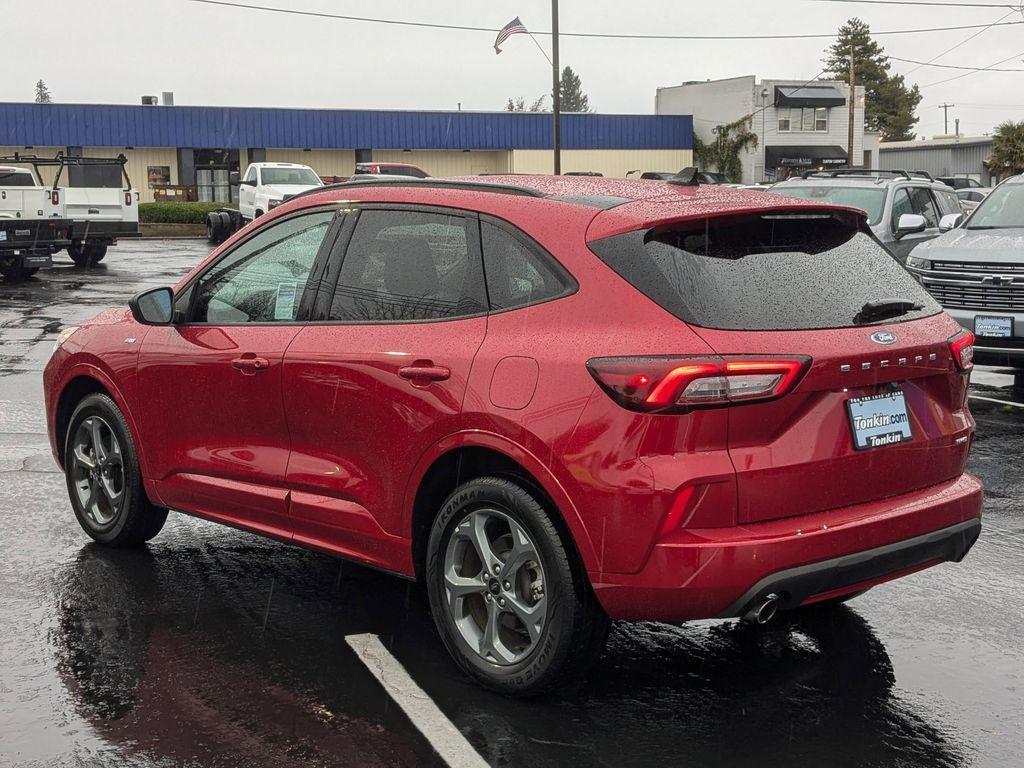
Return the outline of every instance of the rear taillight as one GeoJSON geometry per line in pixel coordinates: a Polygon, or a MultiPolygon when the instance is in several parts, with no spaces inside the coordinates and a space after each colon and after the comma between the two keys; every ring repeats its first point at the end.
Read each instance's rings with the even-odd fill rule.
{"type": "Polygon", "coordinates": [[[125,206],[131,207],[132,202],[132,194],[129,190],[124,193],[125,206]]]}
{"type": "Polygon", "coordinates": [[[973,363],[975,336],[971,331],[964,330],[960,333],[952,337],[948,341],[951,355],[958,370],[962,372],[967,372],[973,369],[973,363]]]}
{"type": "Polygon", "coordinates": [[[50,191],[51,204],[55,206],[59,204],[59,191],[55,189],[50,191]]]}
{"type": "Polygon", "coordinates": [[[587,366],[597,382],[614,400],[624,407],[634,411],[682,413],[688,410],[775,399],[793,390],[809,365],[810,358],[803,356],[781,357],[709,357],[630,357],[596,358],[588,361],[587,366]]]}

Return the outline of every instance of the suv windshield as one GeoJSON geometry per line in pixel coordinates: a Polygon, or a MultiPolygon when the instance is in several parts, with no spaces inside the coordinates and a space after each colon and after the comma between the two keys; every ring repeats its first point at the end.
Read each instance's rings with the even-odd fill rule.
{"type": "Polygon", "coordinates": [[[871,225],[878,224],[882,217],[885,198],[885,189],[876,187],[859,187],[842,185],[830,186],[816,184],[805,186],[794,186],[784,185],[767,190],[776,194],[823,202],[828,202],[857,208],[866,212],[871,225]]]}
{"type": "Polygon", "coordinates": [[[788,330],[854,327],[867,303],[888,300],[904,301],[914,308],[881,321],[910,320],[938,313],[942,309],[893,257],[849,214],[766,214],[720,217],[620,235],[590,243],[590,248],[625,280],[670,313],[688,323],[703,327],[731,330],[788,330]]]}
{"type": "Polygon", "coordinates": [[[984,199],[973,213],[965,226],[966,229],[1024,228],[1024,183],[1017,182],[1010,184],[1004,184],[996,188],[984,199]]]}
{"type": "Polygon", "coordinates": [[[261,173],[263,185],[294,185],[317,186],[321,183],[319,177],[308,168],[263,168],[261,173]]]}

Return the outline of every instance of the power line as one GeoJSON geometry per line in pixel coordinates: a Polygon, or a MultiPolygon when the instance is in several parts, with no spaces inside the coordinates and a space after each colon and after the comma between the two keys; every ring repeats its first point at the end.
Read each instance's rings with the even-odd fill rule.
{"type": "Polygon", "coordinates": [[[856,4],[908,6],[953,7],[978,8],[1009,8],[1015,11],[1021,10],[1021,4],[997,3],[951,2],[939,2],[927,0],[809,0],[813,2],[822,2],[856,4]]]}
{"type": "MultiPolygon", "coordinates": [[[[471,26],[345,15],[292,9],[242,3],[227,2],[223,0],[184,0],[189,2],[215,6],[299,16],[422,28],[495,33],[501,30],[495,27],[471,26]]],[[[560,37],[612,39],[661,40],[776,40],[799,39],[833,39],[839,37],[838,33],[783,34],[771,35],[689,35],[570,32],[560,31],[560,37]]],[[[1024,24],[1023,20],[990,24],[959,25],[955,26],[875,31],[872,36],[888,36],[963,30],[986,29],[995,26],[1014,26],[1024,24]]],[[[532,31],[536,35],[551,35],[550,31],[532,31]]]]}
{"type": "MultiPolygon", "coordinates": [[[[989,25],[975,32],[964,39],[933,57],[926,62],[909,70],[906,74],[909,75],[918,70],[923,66],[931,64],[940,58],[953,51],[974,39],[990,29],[993,25],[989,25]]],[[[1017,12],[1015,8],[992,23],[997,24],[1017,12]]]]}
{"type": "Polygon", "coordinates": [[[946,83],[966,77],[981,71],[989,71],[1001,64],[1016,58],[1024,57],[1024,51],[996,62],[988,67],[970,71],[939,81],[919,86],[921,88],[927,88],[946,83]]]}
{"type": "Polygon", "coordinates": [[[977,67],[941,64],[936,64],[929,62],[924,62],[892,56],[886,56],[891,60],[936,68],[976,71],[1007,72],[1024,72],[1024,68],[1006,68],[984,67],[977,67]]]}

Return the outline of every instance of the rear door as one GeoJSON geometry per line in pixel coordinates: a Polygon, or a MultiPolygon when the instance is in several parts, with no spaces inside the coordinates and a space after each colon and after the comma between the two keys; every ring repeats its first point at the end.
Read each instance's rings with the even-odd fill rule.
{"type": "Polygon", "coordinates": [[[810,366],[793,391],[775,400],[728,405],[729,451],[737,473],[739,522],[756,522],[858,504],[934,485],[962,474],[973,424],[965,405],[967,377],[954,370],[948,340],[961,330],[917,283],[868,233],[840,216],[770,214],[703,220],[648,234],[642,252],[635,253],[632,282],[695,330],[719,355],[758,360],[810,358],[810,366]],[[921,308],[879,316],[865,309],[865,304],[883,299],[903,299],[921,308]]]}
{"type": "Polygon", "coordinates": [[[477,216],[450,209],[366,205],[349,217],[342,238],[348,246],[336,249],[313,319],[318,321],[301,330],[287,351],[284,378],[285,407],[292,443],[288,475],[295,540],[403,571],[410,552],[406,539],[404,495],[411,468],[432,444],[459,429],[463,399],[473,360],[486,334],[487,304],[480,254],[477,216]]]}

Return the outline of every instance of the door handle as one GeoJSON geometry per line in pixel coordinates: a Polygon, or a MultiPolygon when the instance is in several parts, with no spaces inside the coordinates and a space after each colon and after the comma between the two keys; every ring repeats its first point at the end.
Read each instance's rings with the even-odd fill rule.
{"type": "Polygon", "coordinates": [[[247,354],[230,361],[233,367],[242,372],[243,375],[254,375],[259,371],[268,369],[270,366],[270,361],[265,358],[256,356],[251,354],[247,354]]]}
{"type": "Polygon", "coordinates": [[[413,382],[415,384],[425,384],[430,382],[446,380],[450,378],[451,372],[449,368],[441,366],[437,366],[427,363],[418,363],[413,365],[402,367],[398,369],[398,375],[413,382]]]}

